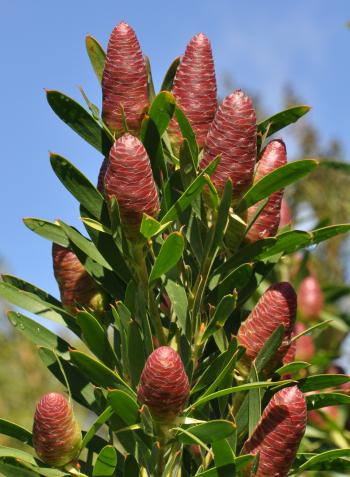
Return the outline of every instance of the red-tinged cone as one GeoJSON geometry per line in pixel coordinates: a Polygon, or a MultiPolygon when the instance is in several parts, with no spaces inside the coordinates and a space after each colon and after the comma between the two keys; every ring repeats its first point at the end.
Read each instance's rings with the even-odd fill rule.
{"type": "MultiPolygon", "coordinates": [[[[183,111],[190,122],[195,134],[198,145],[203,147],[210,125],[213,120],[217,107],[217,89],[214,64],[211,47],[209,40],[202,32],[193,37],[187,46],[176,73],[172,90],[178,104],[183,111]]],[[[169,132],[177,144],[180,142],[182,137],[179,127],[175,119],[173,119],[170,126],[169,132]]]]}
{"type": "Polygon", "coordinates": [[[300,284],[298,292],[298,300],[299,310],[303,318],[308,320],[317,319],[322,311],[324,304],[324,300],[322,291],[319,283],[316,277],[312,276],[309,276],[302,280],[300,284]]]}
{"type": "Polygon", "coordinates": [[[97,184],[97,189],[103,196],[104,194],[104,177],[107,169],[108,163],[108,157],[106,157],[103,161],[101,165],[98,177],[97,184]]]}
{"type": "MultiPolygon", "coordinates": [[[[315,346],[313,337],[307,334],[302,336],[295,341],[296,344],[295,357],[296,360],[306,361],[308,362],[314,357],[315,353],[315,346]]],[[[293,335],[298,335],[306,330],[306,326],[302,323],[299,322],[295,324],[293,335]]]]}
{"type": "Polygon", "coordinates": [[[58,393],[50,393],[43,396],[37,405],[34,418],[33,433],[33,445],[37,454],[42,461],[52,466],[58,467],[62,467],[68,464],[77,458],[80,450],[82,439],[80,428],[74,416],[72,406],[63,395],[58,393]]]}
{"type": "Polygon", "coordinates": [[[113,196],[118,200],[121,218],[125,231],[126,235],[130,240],[135,239],[138,235],[143,213],[155,217],[159,211],[159,200],[149,158],[143,144],[135,137],[129,134],[125,134],[115,142],[110,151],[107,168],[104,177],[104,188],[105,194],[110,200],[113,196]]]}
{"type": "Polygon", "coordinates": [[[237,90],[225,98],[222,104],[217,111],[208,133],[205,143],[203,160],[200,162],[200,166],[203,170],[217,155],[221,155],[221,161],[211,178],[217,189],[222,192],[228,179],[231,179],[233,186],[233,198],[238,199],[248,189],[252,182],[257,148],[256,114],[253,105],[252,100],[241,91],[237,90]]]}
{"type": "Polygon", "coordinates": [[[147,75],[146,64],[142,54],[138,40],[133,29],[126,22],[121,22],[113,30],[109,40],[105,65],[103,73],[102,83],[103,101],[102,116],[104,121],[110,129],[114,130],[121,134],[124,129],[122,110],[124,110],[129,130],[135,133],[139,131],[143,116],[148,107],[147,75]]]}
{"type": "Polygon", "coordinates": [[[282,197],[280,213],[280,220],[279,227],[280,229],[284,227],[289,226],[292,224],[292,212],[288,204],[287,200],[283,197],[282,197]]]}
{"type": "MultiPolygon", "coordinates": [[[[242,450],[242,454],[254,454],[260,453],[259,465],[255,477],[286,477],[292,465],[301,440],[305,432],[307,417],[307,408],[304,396],[297,386],[293,386],[282,389],[275,394],[263,412],[262,416],[251,436],[246,442],[242,450]]],[[[244,474],[246,476],[250,475],[250,470],[246,470],[244,474]]]]}
{"type": "Polygon", "coordinates": [[[242,359],[243,364],[249,367],[251,362],[255,359],[267,340],[277,328],[279,325],[283,325],[285,329],[284,338],[272,361],[268,364],[265,370],[266,374],[274,370],[273,368],[281,362],[289,347],[295,321],[297,304],[297,297],[292,285],[287,282],[281,282],[271,286],[262,296],[248,317],[240,326],[237,337],[239,343],[246,348],[246,352],[242,359]]]}
{"type": "MultiPolygon", "coordinates": [[[[249,230],[246,236],[246,240],[250,242],[254,242],[260,239],[275,236],[277,232],[280,222],[281,203],[283,194],[283,190],[272,193],[265,206],[249,230]]],[[[258,182],[268,174],[287,163],[285,143],[281,140],[272,140],[265,148],[258,163],[254,182],[258,182]]],[[[254,218],[262,205],[261,201],[248,209],[247,223],[249,224],[254,218]]]]}
{"type": "Polygon", "coordinates": [[[54,274],[59,286],[60,293],[63,306],[71,312],[76,313],[83,308],[90,308],[97,312],[103,312],[105,303],[105,297],[94,281],[84,268],[75,254],[67,248],[53,242],[52,251],[54,274]]]}
{"type": "Polygon", "coordinates": [[[189,382],[181,359],[178,353],[169,346],[163,346],[158,348],[149,356],[142,373],[138,387],[138,400],[149,407],[151,413],[154,419],[161,422],[172,422],[184,407],[189,395],[189,382]]]}

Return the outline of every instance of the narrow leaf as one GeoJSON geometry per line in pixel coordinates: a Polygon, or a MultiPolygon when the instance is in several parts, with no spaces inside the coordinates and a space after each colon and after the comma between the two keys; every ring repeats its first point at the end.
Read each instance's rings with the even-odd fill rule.
{"type": "Polygon", "coordinates": [[[161,91],[171,91],[176,73],[178,67],[180,62],[180,57],[176,57],[174,61],[171,64],[169,68],[166,73],[161,86],[161,91]]]}
{"type": "Polygon", "coordinates": [[[101,84],[102,82],[102,78],[104,66],[105,62],[106,54],[99,42],[91,35],[86,35],[86,47],[87,51],[91,64],[98,79],[101,84]]]}
{"type": "Polygon", "coordinates": [[[103,328],[93,315],[85,311],[83,311],[78,313],[76,320],[81,329],[83,337],[89,348],[101,361],[109,367],[112,367],[116,365],[116,357],[103,328]]]}
{"type": "Polygon", "coordinates": [[[97,219],[105,223],[108,218],[108,213],[106,205],[102,196],[92,183],[71,163],[68,160],[57,154],[51,153],[50,156],[51,165],[55,173],[62,183],[73,196],[77,199],[79,203],[93,215],[97,219]]]}
{"type": "Polygon", "coordinates": [[[24,218],[23,221],[26,226],[31,230],[42,237],[47,239],[60,245],[64,247],[68,247],[69,241],[66,235],[62,229],[59,224],[48,221],[43,219],[33,218],[24,218]]]}
{"type": "Polygon", "coordinates": [[[265,176],[251,187],[243,197],[236,210],[237,213],[241,213],[256,203],[272,194],[272,193],[282,189],[288,185],[300,179],[308,174],[318,166],[318,162],[314,160],[299,160],[280,167],[276,169],[272,172],[265,176]]]}
{"type": "Polygon", "coordinates": [[[107,156],[112,145],[112,139],[100,125],[81,105],[71,98],[60,92],[52,90],[47,90],[46,92],[48,103],[59,118],[90,144],[105,156],[107,156]]]}
{"type": "Polygon", "coordinates": [[[128,426],[131,426],[139,421],[139,407],[136,401],[127,393],[120,390],[111,391],[108,395],[108,402],[113,409],[114,413],[128,426]]]}
{"type": "Polygon", "coordinates": [[[184,239],[182,235],[178,232],[172,232],[167,238],[164,242],[161,248],[153,266],[150,274],[149,281],[151,283],[173,268],[177,264],[181,257],[183,253],[184,247],[184,239]]]}
{"type": "Polygon", "coordinates": [[[266,132],[268,137],[281,129],[297,121],[301,117],[307,113],[311,108],[305,105],[301,105],[299,106],[295,106],[288,109],[280,112],[262,121],[257,125],[258,133],[262,136],[266,134],[266,132]]]}
{"type": "Polygon", "coordinates": [[[117,464],[117,450],[112,446],[110,445],[103,448],[97,457],[93,470],[92,477],[107,477],[115,475],[115,471],[117,464]]]}

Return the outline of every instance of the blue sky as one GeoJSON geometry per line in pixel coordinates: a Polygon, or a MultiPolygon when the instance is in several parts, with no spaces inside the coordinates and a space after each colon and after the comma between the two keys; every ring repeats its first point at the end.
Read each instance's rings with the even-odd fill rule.
{"type": "Polygon", "coordinates": [[[262,96],[264,108],[271,114],[281,109],[281,90],[286,83],[292,84],[305,103],[313,107],[310,117],[320,130],[324,139],[336,136],[344,143],[346,157],[350,158],[349,118],[350,104],[349,86],[350,82],[349,56],[350,30],[345,27],[350,14],[349,1],[322,2],[313,0],[245,2],[202,0],[162,2],[63,0],[52,2],[40,0],[0,0],[1,9],[0,30],[2,73],[0,77],[1,105],[1,173],[0,177],[1,219],[0,254],[7,262],[8,271],[57,295],[57,288],[52,273],[50,243],[30,232],[21,222],[22,217],[31,216],[49,219],[60,218],[74,225],[79,225],[77,204],[59,182],[50,168],[48,151],[54,151],[68,158],[94,181],[103,158],[58,119],[46,104],[44,88],[60,90],[80,100],[78,86],[82,85],[92,101],[100,105],[100,91],[85,51],[84,40],[87,33],[94,35],[106,47],[110,32],[120,20],[125,20],[135,29],[145,54],[150,55],[155,82],[159,86],[163,75],[172,59],[183,52],[186,44],[194,34],[202,31],[211,39],[219,85],[219,91],[223,92],[224,75],[229,74],[234,78],[234,87],[246,88],[262,96]]]}

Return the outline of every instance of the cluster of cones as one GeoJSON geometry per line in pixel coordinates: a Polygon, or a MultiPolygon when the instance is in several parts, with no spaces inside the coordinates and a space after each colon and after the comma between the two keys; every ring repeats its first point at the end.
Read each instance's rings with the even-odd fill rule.
{"type": "MultiPolygon", "coordinates": [[[[287,162],[286,147],[282,140],[276,139],[268,143],[257,159],[257,132],[255,111],[251,99],[240,90],[233,91],[218,107],[214,64],[210,44],[206,36],[200,33],[191,40],[181,60],[173,82],[172,93],[191,124],[202,156],[199,166],[202,170],[216,157],[220,155],[221,160],[211,179],[220,195],[227,181],[231,179],[233,186],[232,204],[237,203],[251,185],[287,162]]],[[[133,29],[122,21],[111,33],[102,83],[103,100],[102,119],[115,136],[115,141],[101,168],[97,187],[108,201],[114,197],[118,200],[123,227],[128,241],[137,240],[143,212],[157,218],[160,208],[157,188],[147,152],[139,138],[142,120],[146,116],[149,105],[146,62],[133,29]]],[[[254,431],[243,447],[243,453],[261,454],[257,476],[284,476],[288,473],[305,430],[307,414],[304,395],[295,385],[279,391],[272,397],[254,431]]],[[[295,326],[297,297],[293,288],[288,282],[280,282],[268,289],[238,331],[238,342],[247,349],[241,366],[249,369],[264,344],[280,324],[284,325],[284,335],[281,345],[263,373],[269,378],[280,362],[294,361],[297,344],[291,340],[301,330],[295,326]]],[[[172,423],[183,409],[189,397],[189,382],[180,357],[170,346],[158,347],[149,357],[143,371],[138,388],[138,401],[148,406],[155,421],[172,423]]],[[[52,465],[63,466],[78,456],[81,437],[68,402],[62,395],[51,393],[43,398],[38,405],[35,417],[33,441],[38,454],[44,461],[52,465]]],[[[54,272],[59,285],[63,305],[74,313],[83,307],[94,307],[100,292],[72,251],[54,244],[53,249],[54,272]]],[[[249,209],[244,219],[249,226],[244,239],[249,242],[276,235],[282,217],[283,226],[291,222],[283,200],[283,190],[272,193],[263,208],[260,202],[249,209]]],[[[176,153],[182,141],[181,131],[174,117],[167,131],[176,153]]],[[[314,304],[302,299],[299,304],[305,314],[318,314],[314,304]]],[[[310,280],[301,285],[310,291],[310,280]]]]}

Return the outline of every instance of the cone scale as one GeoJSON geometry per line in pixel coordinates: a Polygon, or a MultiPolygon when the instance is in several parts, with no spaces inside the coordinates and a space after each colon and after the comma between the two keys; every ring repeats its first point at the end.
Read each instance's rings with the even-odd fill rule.
{"type": "Polygon", "coordinates": [[[110,152],[107,166],[104,178],[104,189],[106,196],[110,199],[114,196],[118,201],[122,223],[123,223],[127,237],[133,239],[137,237],[142,218],[143,213],[155,217],[159,211],[159,201],[156,187],[152,172],[149,158],[143,144],[135,137],[129,134],[125,134],[115,142],[110,152]]]}
{"type": "MultiPolygon", "coordinates": [[[[254,242],[260,239],[275,236],[277,232],[280,223],[281,205],[283,190],[272,193],[263,209],[249,230],[246,236],[246,240],[250,242],[254,242]]],[[[258,163],[254,182],[257,182],[271,172],[287,163],[286,150],[285,146],[282,140],[273,140],[266,146],[258,163]]],[[[259,202],[248,209],[247,223],[249,223],[254,219],[263,202],[259,202]]]]}
{"type": "Polygon", "coordinates": [[[102,311],[103,307],[104,298],[94,281],[86,271],[75,254],[68,249],[53,242],[52,251],[54,274],[59,286],[62,304],[67,309],[76,314],[82,307],[92,308],[98,311],[102,311]]]}
{"type": "MultiPolygon", "coordinates": [[[[186,115],[194,131],[198,145],[203,147],[210,125],[213,120],[217,107],[217,89],[213,57],[210,43],[207,37],[202,33],[200,33],[191,39],[182,58],[175,77],[172,92],[176,99],[177,103],[186,115]]],[[[179,128],[175,119],[173,119],[169,129],[170,134],[176,142],[181,142],[181,133],[179,128]]]]}
{"type": "Polygon", "coordinates": [[[298,293],[298,297],[299,309],[301,314],[304,319],[310,319],[310,320],[318,318],[323,308],[324,302],[323,294],[319,283],[316,277],[312,276],[308,276],[301,281],[298,293]]]}
{"type": "Polygon", "coordinates": [[[58,467],[62,467],[73,461],[79,454],[82,438],[79,426],[75,419],[71,405],[63,395],[58,393],[50,393],[43,396],[37,405],[34,418],[33,433],[33,445],[37,454],[41,460],[47,464],[58,467]]]}
{"type": "Polygon", "coordinates": [[[252,100],[241,91],[237,90],[225,98],[215,115],[214,119],[210,127],[205,143],[203,158],[199,165],[203,169],[213,160],[219,155],[221,155],[221,160],[216,170],[211,178],[216,188],[222,192],[228,179],[231,179],[233,186],[233,195],[235,199],[239,198],[248,188],[252,184],[257,147],[256,116],[252,100]]]}
{"type": "Polygon", "coordinates": [[[109,128],[120,133],[124,132],[123,111],[124,111],[129,131],[134,133],[138,133],[144,114],[148,107],[147,75],[146,64],[137,38],[133,29],[126,22],[121,22],[114,29],[109,40],[105,65],[103,73],[102,84],[103,101],[102,114],[102,118],[109,128]]]}
{"type": "MultiPolygon", "coordinates": [[[[259,451],[260,455],[258,470],[255,477],[286,477],[292,465],[301,440],[305,432],[307,417],[307,413],[306,402],[303,394],[296,385],[282,389],[275,394],[265,409],[260,420],[251,436],[246,442],[243,447],[242,454],[250,453],[256,455],[259,451]]],[[[250,471],[246,470],[245,476],[250,475],[250,471]]]]}
{"type": "Polygon", "coordinates": [[[149,407],[151,413],[154,419],[161,422],[172,422],[176,417],[182,411],[189,396],[189,382],[181,359],[178,353],[169,346],[163,346],[158,348],[149,356],[142,373],[138,387],[138,400],[149,407]]]}
{"type": "Polygon", "coordinates": [[[246,353],[243,358],[247,365],[255,359],[267,340],[277,328],[279,325],[283,325],[285,329],[283,340],[273,359],[271,366],[279,363],[287,352],[289,347],[296,315],[297,299],[296,294],[292,286],[287,282],[280,282],[270,287],[262,296],[248,317],[240,326],[237,337],[239,343],[246,348],[246,353]]]}

